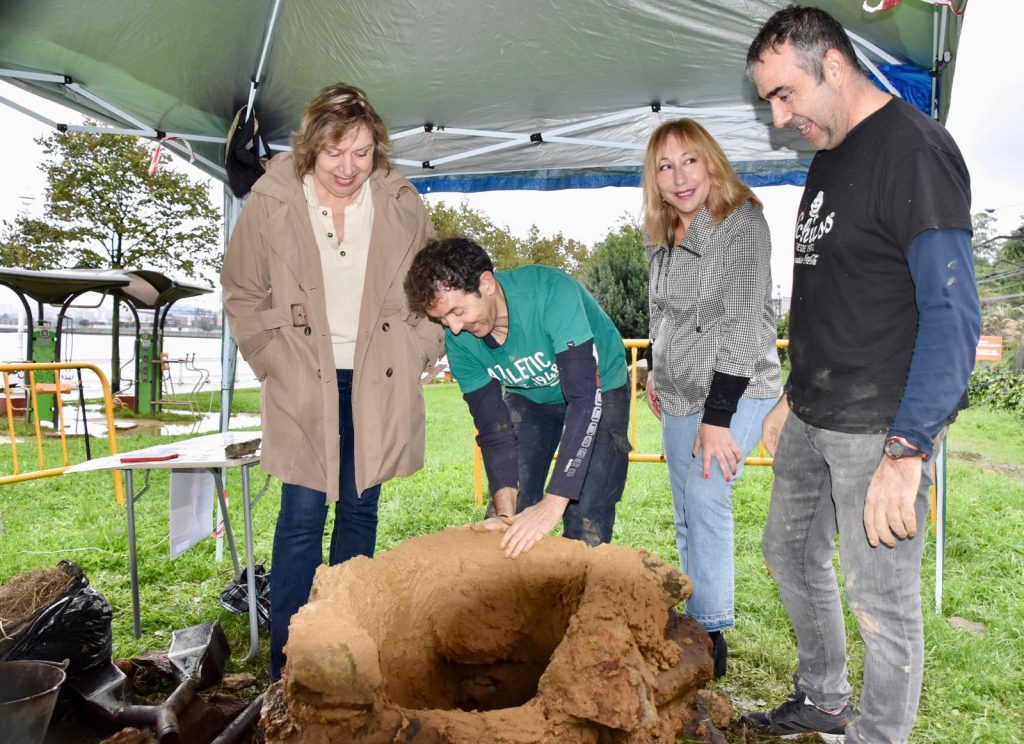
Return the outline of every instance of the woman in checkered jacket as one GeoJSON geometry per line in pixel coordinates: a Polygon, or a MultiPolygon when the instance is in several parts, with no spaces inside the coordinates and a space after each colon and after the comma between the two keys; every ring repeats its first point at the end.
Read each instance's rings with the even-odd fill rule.
{"type": "Polygon", "coordinates": [[[648,405],[661,421],[673,503],[680,568],[692,578],[694,588],[685,610],[708,630],[713,642],[716,679],[725,674],[727,647],[722,631],[734,627],[734,592],[732,491],[747,456],[759,439],[762,421],[780,395],[780,367],[776,349],[776,323],[771,303],[770,236],[760,201],[735,174],[720,146],[701,125],[687,118],[662,124],[651,136],[645,155],[643,179],[645,251],[649,266],[650,336],[652,343],[647,391],[648,405]]]}

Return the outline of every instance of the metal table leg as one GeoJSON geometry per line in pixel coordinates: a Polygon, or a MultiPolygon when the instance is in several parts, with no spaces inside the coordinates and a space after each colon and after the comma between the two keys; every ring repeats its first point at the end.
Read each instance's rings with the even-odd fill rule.
{"type": "Polygon", "coordinates": [[[250,649],[245,661],[250,664],[254,659],[258,650],[258,601],[255,583],[254,564],[253,529],[252,521],[249,472],[251,465],[242,465],[241,471],[243,503],[244,533],[249,614],[250,634],[250,649]]]}
{"type": "Polygon", "coordinates": [[[125,474],[126,492],[126,507],[128,527],[128,541],[133,627],[133,632],[136,639],[141,637],[141,625],[137,562],[134,504],[136,498],[133,485],[133,474],[132,469],[128,468],[121,471],[125,474]]]}
{"type": "Polygon", "coordinates": [[[218,468],[208,468],[213,477],[223,519],[225,532],[228,542],[232,558],[235,575],[236,580],[241,576],[241,570],[238,557],[228,512],[222,471],[218,468]]]}

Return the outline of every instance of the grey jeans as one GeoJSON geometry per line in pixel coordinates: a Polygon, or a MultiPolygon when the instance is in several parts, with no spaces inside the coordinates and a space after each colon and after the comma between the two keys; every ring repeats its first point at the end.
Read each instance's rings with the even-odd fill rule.
{"type": "Polygon", "coordinates": [[[915,504],[917,537],[898,541],[894,548],[869,546],[862,521],[867,489],[881,458],[884,434],[850,434],[812,427],[790,412],[782,431],[773,467],[775,479],[761,547],[770,573],[778,583],[780,594],[795,631],[799,658],[795,684],[815,705],[830,709],[843,707],[853,694],[847,676],[844,618],[832,560],[837,532],[847,603],[857,621],[865,652],[859,716],[846,728],[847,742],[906,742],[914,724],[920,696],[924,661],[923,623],[920,593],[920,572],[929,504],[928,492],[932,479],[930,461],[922,464],[922,480],[915,504]]]}

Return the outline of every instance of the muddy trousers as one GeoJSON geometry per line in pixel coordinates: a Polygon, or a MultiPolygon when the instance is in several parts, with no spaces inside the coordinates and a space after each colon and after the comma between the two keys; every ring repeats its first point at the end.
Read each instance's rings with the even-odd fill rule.
{"type": "MultiPolygon", "coordinates": [[[[623,386],[602,393],[602,411],[589,466],[578,501],[571,501],[563,516],[563,535],[568,538],[580,540],[592,546],[611,541],[617,504],[623,493],[627,474],[630,445],[628,438],[630,399],[628,386],[623,386]]],[[[538,404],[530,401],[523,396],[509,393],[505,397],[516,436],[519,485],[517,512],[539,502],[543,496],[552,462],[562,434],[567,406],[563,404],[538,404]]]]}
{"type": "Polygon", "coordinates": [[[768,570],[778,583],[780,594],[795,631],[799,656],[796,685],[814,704],[827,709],[840,708],[849,701],[852,691],[847,679],[844,617],[832,561],[837,533],[847,603],[858,624],[865,651],[863,679],[859,715],[846,729],[846,742],[878,744],[907,741],[915,721],[920,696],[924,661],[923,624],[920,591],[920,572],[929,506],[928,490],[932,481],[930,461],[922,464],[922,480],[915,504],[917,536],[897,542],[895,548],[869,546],[862,521],[867,489],[882,456],[884,434],[850,434],[812,427],[790,413],[783,428],[773,466],[775,477],[762,547],[768,570]]]}

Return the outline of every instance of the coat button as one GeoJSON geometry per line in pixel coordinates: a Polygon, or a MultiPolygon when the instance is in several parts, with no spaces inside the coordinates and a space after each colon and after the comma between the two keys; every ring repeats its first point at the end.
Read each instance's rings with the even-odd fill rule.
{"type": "Polygon", "coordinates": [[[390,329],[390,325],[388,322],[384,322],[382,326],[382,330],[386,332],[390,329]]]}
{"type": "Polygon", "coordinates": [[[328,238],[333,238],[333,234],[332,232],[328,232],[327,235],[328,238]]]}
{"type": "Polygon", "coordinates": [[[307,336],[311,335],[311,328],[307,325],[304,329],[304,334],[307,336]]]}
{"type": "Polygon", "coordinates": [[[317,375],[318,379],[322,379],[321,375],[321,371],[319,368],[317,371],[317,375]]]}
{"type": "Polygon", "coordinates": [[[386,371],[386,376],[390,378],[393,374],[393,370],[392,368],[388,368],[386,371]]]}

